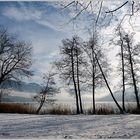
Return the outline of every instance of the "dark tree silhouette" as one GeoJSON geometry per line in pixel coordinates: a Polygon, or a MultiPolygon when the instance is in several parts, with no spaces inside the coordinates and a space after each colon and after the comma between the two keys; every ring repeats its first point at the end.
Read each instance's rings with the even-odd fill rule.
{"type": "Polygon", "coordinates": [[[119,55],[121,60],[121,65],[119,62],[119,71],[121,71],[122,79],[122,107],[124,111],[126,110],[125,107],[125,90],[126,86],[125,83],[126,79],[125,74],[125,64],[126,66],[125,57],[125,51],[126,51],[124,43],[123,35],[124,31],[123,32],[122,28],[119,28],[115,31],[117,31],[117,36],[119,36],[119,40],[118,40],[116,45],[119,45],[120,47],[120,52],[116,55],[119,55]]]}
{"type": "Polygon", "coordinates": [[[40,114],[39,113],[45,102],[51,102],[51,103],[55,101],[56,100],[50,99],[49,100],[49,96],[53,96],[55,94],[59,92],[59,90],[56,86],[56,84],[54,80],[54,76],[57,74],[55,73],[50,72],[49,74],[45,74],[43,78],[43,85],[41,90],[38,94],[38,95],[35,96],[34,99],[39,102],[39,106],[36,112],[36,114],[40,114]]]}
{"type": "Polygon", "coordinates": [[[55,63],[58,69],[61,73],[61,77],[65,80],[66,80],[68,85],[72,85],[71,84],[74,86],[74,90],[76,99],[76,102],[77,114],[82,113],[83,113],[82,101],[81,96],[81,88],[80,86],[84,79],[84,76],[83,67],[87,65],[86,64],[85,60],[84,60],[82,55],[83,53],[80,47],[80,38],[76,36],[75,36],[70,40],[71,39],[67,39],[63,40],[63,45],[60,49],[61,54],[62,58],[58,61],[55,63]],[[79,106],[80,104],[80,108],[79,106]]]}
{"type": "Polygon", "coordinates": [[[128,62],[127,69],[127,73],[128,77],[130,75],[132,79],[132,84],[134,88],[134,91],[136,99],[137,104],[137,108],[140,108],[139,98],[138,94],[138,90],[137,83],[138,85],[137,77],[138,75],[137,74],[139,70],[138,65],[137,65],[139,62],[139,58],[136,57],[139,57],[140,53],[139,55],[140,51],[140,44],[134,46],[133,44],[132,37],[133,39],[132,35],[125,34],[124,38],[123,36],[124,42],[126,43],[127,49],[126,47],[127,51],[126,58],[128,62]]]}
{"type": "Polygon", "coordinates": [[[31,66],[31,53],[32,49],[31,45],[23,41],[20,41],[15,38],[7,32],[7,30],[1,27],[0,30],[0,86],[4,81],[12,79],[17,80],[21,80],[19,79],[23,76],[28,76],[26,77],[32,76],[32,72],[29,70],[31,66]]]}
{"type": "Polygon", "coordinates": [[[117,30],[117,34],[119,37],[119,39],[117,45],[119,45],[121,46],[121,50],[119,54],[119,55],[121,58],[121,68],[119,67],[122,72],[123,87],[122,96],[122,102],[123,108],[125,111],[125,90],[126,86],[133,86],[136,99],[138,109],[140,107],[138,93],[138,88],[139,70],[139,66],[140,48],[140,44],[134,45],[133,38],[134,35],[132,34],[130,35],[127,33],[121,28],[120,28],[118,29],[117,30]]]}
{"type": "Polygon", "coordinates": [[[124,113],[123,109],[121,107],[118,103],[114,96],[112,91],[109,85],[105,75],[101,66],[97,57],[96,53],[95,52],[95,57],[97,61],[99,67],[103,77],[107,87],[114,101],[121,113],[124,113]]]}

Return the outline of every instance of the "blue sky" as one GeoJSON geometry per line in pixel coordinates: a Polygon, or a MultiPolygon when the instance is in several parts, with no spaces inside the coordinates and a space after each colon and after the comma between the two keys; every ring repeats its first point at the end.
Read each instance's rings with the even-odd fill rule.
{"type": "Polygon", "coordinates": [[[54,60],[56,55],[57,55],[58,50],[58,46],[61,45],[61,40],[69,36],[68,32],[68,28],[66,29],[60,29],[60,24],[64,22],[64,19],[66,19],[66,15],[64,13],[63,15],[58,11],[60,11],[59,7],[54,7],[52,3],[46,2],[0,2],[0,25],[1,25],[7,28],[10,33],[15,34],[17,35],[19,39],[27,41],[32,43],[33,49],[33,64],[32,69],[35,73],[35,75],[33,79],[39,80],[40,75],[46,71],[50,62],[54,60]]]}
{"type": "MultiPolygon", "coordinates": [[[[61,44],[62,39],[73,37],[71,36],[76,33],[85,39],[89,36],[88,32],[88,28],[90,28],[92,23],[92,19],[95,17],[94,13],[91,13],[90,9],[82,13],[80,17],[78,17],[76,24],[66,24],[75,14],[75,9],[71,7],[66,9],[62,11],[62,3],[54,2],[0,2],[0,25],[6,27],[11,34],[16,34],[19,39],[27,41],[32,43],[33,49],[33,64],[31,69],[34,71],[34,75],[30,81],[39,82],[42,74],[48,71],[50,67],[50,62],[52,62],[59,57],[58,51],[61,44]]],[[[104,38],[107,43],[112,36],[113,29],[117,22],[114,15],[114,19],[110,26],[104,26],[102,29],[101,27],[99,32],[103,34],[102,38],[104,38]]],[[[121,1],[111,2],[105,5],[104,9],[112,9],[116,7],[114,6],[120,5],[121,1]]],[[[121,17],[121,13],[125,12],[127,10],[124,8],[119,11],[116,14],[118,18],[121,17]]],[[[110,15],[106,18],[105,23],[109,21],[110,15]]],[[[111,53],[112,57],[114,55],[113,50],[111,53]]],[[[98,21],[100,22],[103,20],[102,18],[98,21]]],[[[128,27],[128,24],[125,24],[125,27],[128,27]]],[[[138,26],[138,22],[136,25],[138,26]]],[[[105,44],[106,46],[109,44],[105,44]]],[[[115,61],[112,59],[111,57],[112,61],[115,61]]],[[[97,9],[98,11],[98,6],[97,9]]]]}
{"type": "Polygon", "coordinates": [[[0,25],[1,25],[8,29],[9,33],[16,34],[19,39],[27,41],[32,43],[33,49],[33,65],[31,69],[34,71],[35,76],[31,79],[29,79],[37,82],[40,81],[40,76],[47,71],[48,71],[49,67],[49,63],[56,59],[58,56],[58,51],[59,47],[61,44],[61,40],[65,38],[70,37],[76,32],[77,34],[81,32],[82,26],[81,26],[79,31],[77,27],[73,30],[74,29],[72,24],[67,24],[67,23],[71,18],[71,14],[69,10],[65,10],[63,13],[61,10],[62,7],[55,2],[0,2],[0,25]]]}

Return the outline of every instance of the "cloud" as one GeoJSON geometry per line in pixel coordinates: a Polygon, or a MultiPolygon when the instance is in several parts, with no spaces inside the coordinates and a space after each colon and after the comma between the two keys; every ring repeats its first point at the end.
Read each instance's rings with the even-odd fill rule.
{"type": "MultiPolygon", "coordinates": [[[[62,23],[66,23],[75,15],[74,8],[75,7],[68,8],[64,10],[62,14],[59,13],[59,11],[62,7],[55,2],[43,2],[45,3],[39,2],[31,3],[21,2],[20,4],[14,3],[12,5],[6,4],[8,5],[3,8],[2,14],[6,17],[8,17],[9,21],[15,20],[14,21],[14,28],[12,25],[10,28],[20,35],[22,35],[22,38],[31,40],[32,43],[34,48],[33,49],[33,56],[35,60],[35,63],[33,67],[38,73],[40,73],[47,69],[49,66],[49,62],[58,56],[58,47],[61,42],[61,39],[64,38],[70,37],[75,33],[83,37],[84,39],[88,37],[88,33],[85,33],[84,27],[86,26],[86,27],[90,28],[92,27],[88,25],[93,21],[88,20],[88,17],[87,19],[89,12],[91,15],[91,9],[89,8],[86,12],[82,13],[76,22],[77,26],[76,25],[73,31],[72,24],[65,25],[61,29],[59,25],[63,25],[62,23]]],[[[118,22],[115,22],[115,16],[112,21],[111,26],[106,26],[106,28],[102,28],[99,32],[103,34],[104,39],[107,41],[112,37],[113,30],[116,26],[118,22]]],[[[109,5],[110,5],[109,10],[114,9],[122,2],[114,2],[114,4],[113,5],[111,1],[109,5]]],[[[112,59],[115,54],[116,49],[115,49],[111,51],[107,51],[110,57],[114,64],[115,60],[112,59]]],[[[123,15],[119,13],[120,11],[115,15],[120,19],[123,15]]],[[[125,7],[121,11],[121,13],[125,13],[126,11],[125,7]]],[[[99,10],[99,6],[94,9],[95,12],[99,10]]],[[[135,23],[135,27],[139,27],[139,23],[138,21],[136,25],[135,23]]],[[[109,2],[104,2],[106,7],[107,6],[109,2]]],[[[127,25],[129,25],[125,23],[125,28],[127,25]]],[[[109,17],[105,20],[108,21],[109,17]]],[[[108,48],[108,42],[106,45],[108,48]]],[[[95,17],[97,16],[96,14],[95,17]]]]}
{"type": "Polygon", "coordinates": [[[80,20],[78,19],[75,24],[79,25],[81,26],[75,26],[75,28],[73,28],[73,22],[68,23],[72,18],[73,17],[75,12],[73,12],[74,10],[73,8],[67,9],[63,11],[63,14],[61,11],[62,6],[59,4],[55,2],[37,3],[31,3],[29,6],[27,2],[22,2],[19,4],[18,2],[18,7],[16,4],[10,5],[4,8],[4,9],[2,12],[2,14],[10,19],[15,20],[18,22],[24,23],[25,22],[33,22],[42,26],[47,27],[55,31],[66,33],[67,32],[72,33],[70,32],[74,29],[77,34],[81,34],[82,30],[84,30],[85,26],[89,26],[89,23],[87,19],[85,20],[85,18],[89,16],[87,16],[88,12],[84,12],[85,14],[82,13],[80,17],[80,20]],[[85,21],[83,22],[84,19],[85,21]]]}
{"type": "Polygon", "coordinates": [[[33,20],[37,20],[41,19],[42,15],[42,12],[40,11],[38,11],[35,9],[19,8],[14,7],[11,7],[4,9],[3,15],[8,17],[12,19],[14,19],[21,22],[24,21],[33,20]]]}
{"type": "Polygon", "coordinates": [[[12,6],[8,7],[3,10],[3,15],[11,19],[13,19],[19,22],[25,22],[30,21],[28,22],[33,21],[34,21],[34,22],[43,26],[49,27],[50,28],[54,30],[58,30],[58,31],[60,30],[58,26],[55,24],[56,23],[52,21],[51,16],[49,19],[49,14],[52,14],[48,12],[47,13],[47,9],[45,10],[40,10],[32,6],[33,7],[26,7],[25,3],[23,7],[23,3],[21,6],[21,7],[12,6]]]}

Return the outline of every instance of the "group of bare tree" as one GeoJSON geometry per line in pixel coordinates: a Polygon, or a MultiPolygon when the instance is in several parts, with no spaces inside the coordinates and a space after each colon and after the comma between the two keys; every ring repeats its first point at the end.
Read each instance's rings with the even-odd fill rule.
{"type": "Polygon", "coordinates": [[[62,56],[62,59],[59,61],[55,62],[56,65],[58,69],[61,73],[60,72],[61,77],[65,80],[68,85],[73,85],[74,87],[74,91],[76,100],[77,114],[81,113],[79,112],[83,113],[82,101],[81,96],[81,89],[80,85],[85,81],[82,80],[85,80],[85,74],[83,70],[86,66],[87,64],[84,58],[83,52],[80,46],[81,44],[81,39],[79,37],[75,36],[71,39],[66,39],[62,41],[63,46],[60,48],[60,52],[62,56]]]}
{"type": "MultiPolygon", "coordinates": [[[[103,5],[103,1],[97,2],[90,1],[85,4],[79,1],[73,1],[64,6],[63,10],[71,6],[76,6],[77,13],[69,22],[76,19],[85,11],[90,9],[93,14],[93,28],[98,29],[99,25],[101,26],[109,26],[110,22],[105,25],[102,25],[101,20],[102,18],[104,22],[107,15],[111,15],[113,18],[113,14],[118,11],[125,6],[130,6],[130,12],[126,13],[122,18],[117,29],[117,36],[119,37],[119,41],[117,43],[120,47],[120,51],[119,55],[121,59],[120,61],[121,65],[120,70],[122,77],[122,108],[118,103],[115,97],[108,81],[109,63],[105,55],[104,47],[98,44],[99,39],[97,33],[93,33],[89,39],[90,40],[83,41],[79,36],[73,36],[72,39],[66,39],[62,41],[62,46],[60,47],[60,51],[61,59],[54,63],[60,72],[60,77],[64,79],[68,86],[73,86],[77,110],[77,114],[83,113],[82,91],[92,91],[93,101],[93,114],[97,113],[96,112],[96,108],[95,99],[96,88],[106,85],[114,101],[122,114],[125,110],[125,98],[126,86],[133,86],[134,92],[136,98],[137,108],[140,108],[139,95],[138,96],[139,57],[140,52],[139,45],[134,45],[132,39],[133,37],[124,31],[120,28],[122,23],[126,16],[130,16],[129,23],[131,18],[135,13],[139,11],[139,8],[134,1],[130,2],[126,1],[114,9],[110,9],[103,5]],[[94,10],[96,8],[96,4],[98,9],[94,10]]],[[[7,80],[12,79],[19,80],[23,76],[30,76],[33,74],[29,69],[31,65],[31,45],[25,42],[19,40],[15,37],[9,34],[4,28],[0,28],[0,85],[4,83],[7,80]]],[[[50,94],[51,95],[58,91],[55,87],[54,74],[50,73],[45,79],[44,85],[42,91],[35,97],[39,102],[40,104],[37,110],[37,114],[39,112],[46,101],[46,96],[50,94]]]]}
{"type": "Polygon", "coordinates": [[[86,91],[91,89],[92,89],[93,103],[93,114],[95,114],[95,105],[95,91],[96,87],[100,87],[105,84],[106,84],[110,92],[113,99],[120,110],[122,113],[123,111],[122,109],[116,100],[114,96],[107,80],[107,73],[109,70],[109,65],[107,59],[103,50],[102,47],[98,46],[97,39],[97,35],[93,35],[89,40],[90,41],[84,41],[79,37],[75,36],[74,35],[72,39],[66,39],[62,41],[62,47],[60,47],[60,49],[61,59],[56,62],[55,63],[57,67],[60,72],[61,77],[65,80],[68,85],[73,85],[74,89],[75,96],[76,102],[77,114],[82,113],[83,113],[82,101],[81,92],[83,91],[88,92],[86,91]]]}
{"type": "Polygon", "coordinates": [[[133,45],[132,34],[131,36],[129,35],[125,32],[118,30],[117,33],[118,38],[119,36],[119,40],[116,45],[120,45],[120,51],[119,55],[121,59],[121,68],[120,68],[122,75],[122,108],[119,104],[115,97],[107,79],[108,75],[108,71],[110,70],[109,63],[105,55],[105,50],[104,52],[103,46],[98,46],[98,36],[99,35],[95,34],[87,41],[83,41],[80,37],[75,36],[74,35],[72,39],[66,39],[62,41],[62,46],[60,47],[60,51],[61,59],[56,62],[55,63],[57,67],[60,72],[61,76],[66,82],[69,85],[73,85],[74,89],[75,96],[76,102],[77,114],[82,113],[83,113],[82,100],[81,93],[83,90],[83,88],[88,90],[92,90],[93,102],[93,114],[97,113],[96,112],[95,95],[96,87],[101,87],[106,85],[113,99],[121,113],[123,113],[126,111],[125,106],[125,92],[126,86],[133,86],[136,99],[137,107],[138,108],[140,107],[138,91],[138,84],[139,62],[140,48],[139,44],[135,45],[133,45]]]}
{"type": "Polygon", "coordinates": [[[130,85],[133,86],[137,104],[138,109],[140,106],[138,92],[138,77],[139,69],[138,71],[139,61],[139,45],[133,45],[132,36],[125,32],[120,31],[120,28],[126,18],[129,17],[129,23],[132,28],[131,19],[139,10],[139,6],[136,1],[128,2],[130,1],[125,1],[121,4],[115,8],[111,10],[105,6],[105,1],[99,1],[93,2],[95,1],[83,2],[77,1],[73,1],[64,6],[63,10],[64,10],[70,7],[76,7],[76,13],[74,17],[70,19],[69,23],[72,21],[78,20],[78,17],[82,15],[82,13],[89,11],[93,14],[92,27],[97,31],[98,27],[110,26],[112,20],[113,22],[113,17],[117,18],[118,23],[118,27],[117,36],[119,36],[119,42],[120,43],[116,44],[121,46],[119,55],[121,59],[120,64],[121,62],[122,85],[123,89],[122,90],[122,107],[120,106],[115,98],[107,79],[107,72],[109,71],[108,64],[108,60],[106,60],[103,49],[103,45],[101,48],[98,44],[98,39],[97,34],[93,34],[89,41],[84,42],[80,42],[78,46],[83,53],[87,55],[88,59],[84,60],[84,66],[82,70],[84,69],[82,78],[82,83],[78,82],[79,77],[75,75],[79,74],[76,70],[78,69],[77,66],[82,65],[77,63],[75,55],[72,53],[74,47],[76,43],[74,45],[74,36],[72,40],[66,39],[67,43],[63,43],[63,46],[60,51],[62,55],[62,59],[58,62],[57,61],[57,66],[63,76],[62,77],[66,80],[68,80],[68,84],[70,84],[70,80],[74,86],[75,92],[77,109],[77,113],[79,113],[78,105],[80,101],[80,107],[81,105],[81,95],[79,91],[78,92],[79,87],[83,84],[83,78],[87,86],[91,88],[92,86],[93,102],[93,112],[95,115],[95,88],[100,84],[105,83],[114,101],[119,109],[122,113],[126,111],[125,106],[125,92],[126,86],[130,85]],[[113,16],[122,9],[128,7],[130,7],[121,19],[119,19],[119,16],[113,16]],[[64,51],[65,49],[68,50],[68,45],[72,51],[64,51]],[[107,16],[111,19],[106,21],[107,16]]]}
{"type": "Polygon", "coordinates": [[[117,30],[117,34],[119,37],[118,44],[120,47],[120,51],[119,55],[121,59],[121,65],[120,69],[122,74],[122,102],[123,110],[127,110],[125,108],[125,92],[126,86],[132,86],[134,89],[135,99],[136,97],[137,108],[140,108],[140,105],[138,92],[139,74],[139,65],[140,49],[140,45],[139,43],[135,45],[134,46],[133,38],[133,34],[129,34],[124,31],[120,28],[118,29],[117,30]]]}

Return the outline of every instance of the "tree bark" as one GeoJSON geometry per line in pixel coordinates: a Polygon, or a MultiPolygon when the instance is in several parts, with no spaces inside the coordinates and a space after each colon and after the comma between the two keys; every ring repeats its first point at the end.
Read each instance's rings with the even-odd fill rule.
{"type": "Polygon", "coordinates": [[[78,115],[80,112],[79,108],[78,95],[77,90],[75,77],[74,66],[74,57],[73,59],[74,55],[73,52],[74,42],[74,38],[73,40],[73,44],[71,52],[71,58],[72,72],[72,77],[74,85],[75,94],[76,98],[76,102],[77,112],[78,115]]]}
{"type": "Polygon", "coordinates": [[[39,113],[45,101],[45,97],[42,98],[44,99],[42,99],[40,104],[36,112],[36,114],[40,114],[39,113]]]}
{"type": "Polygon", "coordinates": [[[79,96],[80,110],[83,115],[83,110],[81,96],[80,86],[79,77],[79,61],[78,54],[78,50],[76,50],[77,62],[77,87],[79,96]]]}
{"type": "Polygon", "coordinates": [[[137,108],[140,108],[139,98],[138,93],[136,82],[135,76],[134,72],[132,59],[130,47],[129,40],[127,40],[127,43],[129,55],[129,60],[131,68],[131,71],[133,83],[135,96],[136,96],[137,108]]]}
{"type": "Polygon", "coordinates": [[[95,101],[95,58],[93,48],[92,49],[92,62],[93,60],[92,65],[92,86],[93,100],[93,114],[96,114],[95,101]]]}
{"type": "Polygon", "coordinates": [[[124,54],[123,45],[123,41],[121,38],[121,53],[122,67],[122,79],[123,83],[122,96],[122,107],[124,111],[126,110],[125,107],[125,79],[124,66],[124,54]]]}

